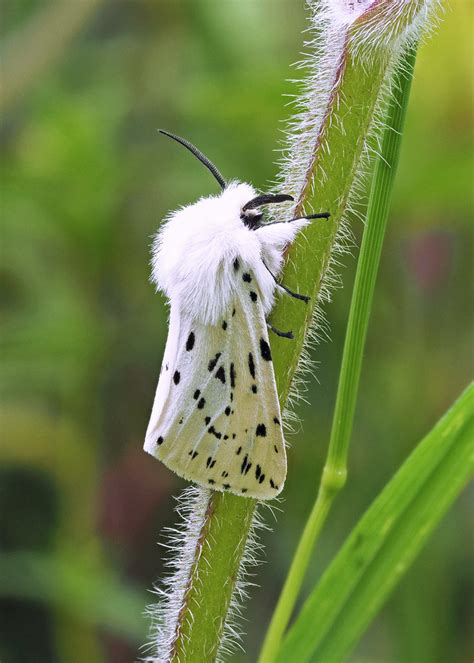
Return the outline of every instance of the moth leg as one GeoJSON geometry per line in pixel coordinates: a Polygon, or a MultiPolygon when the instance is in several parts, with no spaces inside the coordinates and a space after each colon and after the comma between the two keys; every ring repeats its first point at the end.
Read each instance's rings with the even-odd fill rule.
{"type": "Polygon", "coordinates": [[[287,294],[294,298],[305,302],[306,303],[312,299],[308,296],[297,293],[296,293],[290,289],[280,282],[279,283],[275,277],[274,276],[277,286],[284,290],[287,294]]]}
{"type": "Polygon", "coordinates": [[[292,339],[295,337],[291,331],[287,332],[283,332],[274,327],[274,326],[267,321],[267,325],[270,330],[278,336],[285,338],[292,339]]]}
{"type": "Polygon", "coordinates": [[[321,213],[319,214],[314,214],[302,216],[294,217],[296,218],[280,221],[276,221],[263,224],[262,227],[267,227],[273,225],[284,223],[292,223],[290,222],[306,219],[306,220],[319,219],[326,219],[330,218],[330,213],[321,213]]]}
{"type": "Polygon", "coordinates": [[[279,287],[292,297],[298,300],[303,301],[306,303],[312,299],[308,296],[299,294],[291,290],[282,283],[278,281],[277,277],[273,274],[264,261],[265,267],[273,278],[277,286],[279,287]]]}

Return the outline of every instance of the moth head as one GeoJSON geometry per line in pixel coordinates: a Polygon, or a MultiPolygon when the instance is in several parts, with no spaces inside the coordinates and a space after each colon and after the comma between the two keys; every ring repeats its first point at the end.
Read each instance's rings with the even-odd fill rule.
{"type": "Polygon", "coordinates": [[[293,201],[294,199],[290,194],[261,194],[248,201],[242,208],[240,216],[242,221],[249,229],[254,230],[260,227],[263,214],[259,208],[264,205],[284,202],[293,201]]]}

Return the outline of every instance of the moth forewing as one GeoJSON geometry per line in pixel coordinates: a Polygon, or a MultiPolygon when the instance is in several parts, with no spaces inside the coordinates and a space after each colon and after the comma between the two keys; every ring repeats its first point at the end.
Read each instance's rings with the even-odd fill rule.
{"type": "Polygon", "coordinates": [[[252,272],[239,264],[236,274],[235,294],[217,325],[206,325],[185,317],[179,310],[171,309],[170,328],[161,374],[146,438],[145,449],[182,477],[209,488],[262,499],[273,498],[282,490],[286,475],[286,457],[279,405],[264,312],[259,289],[252,272]]]}
{"type": "MultiPolygon", "coordinates": [[[[152,262],[152,280],[169,299],[171,308],[169,331],[161,373],[145,442],[145,449],[181,476],[204,486],[245,496],[268,499],[280,493],[286,476],[286,458],[280,411],[268,337],[266,319],[272,308],[277,278],[282,265],[285,248],[311,219],[328,214],[291,218],[286,222],[265,223],[262,206],[293,201],[291,194],[258,193],[249,183],[225,180],[212,162],[188,141],[168,132],[162,132],[186,148],[209,170],[221,187],[220,195],[207,196],[170,214],[160,228],[154,240],[152,262]]],[[[285,288],[285,294],[307,302],[308,298],[285,288]]],[[[291,339],[291,333],[271,328],[274,332],[291,339]]]]}

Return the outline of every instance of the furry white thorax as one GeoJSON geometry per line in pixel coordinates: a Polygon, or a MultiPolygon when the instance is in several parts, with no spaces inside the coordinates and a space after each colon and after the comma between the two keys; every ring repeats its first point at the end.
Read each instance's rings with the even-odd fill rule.
{"type": "Polygon", "coordinates": [[[203,197],[196,202],[170,214],[156,235],[153,246],[152,269],[152,279],[173,303],[177,304],[183,313],[204,324],[216,324],[230,303],[235,291],[236,278],[233,264],[237,258],[244,269],[252,271],[258,285],[265,314],[269,313],[273,305],[275,282],[269,270],[276,275],[281,269],[284,249],[309,221],[303,220],[260,227],[255,230],[249,229],[240,218],[243,206],[258,194],[253,187],[247,183],[231,182],[220,194],[203,197]]]}

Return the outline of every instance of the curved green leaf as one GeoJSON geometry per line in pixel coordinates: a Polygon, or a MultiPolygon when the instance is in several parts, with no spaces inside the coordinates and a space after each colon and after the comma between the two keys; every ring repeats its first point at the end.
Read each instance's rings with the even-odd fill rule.
{"type": "Polygon", "coordinates": [[[344,661],[388,596],[420,551],[433,530],[471,476],[474,468],[474,384],[471,384],[433,429],[421,442],[363,516],[305,603],[299,616],[287,635],[276,659],[282,663],[290,660],[332,663],[344,661]]]}

